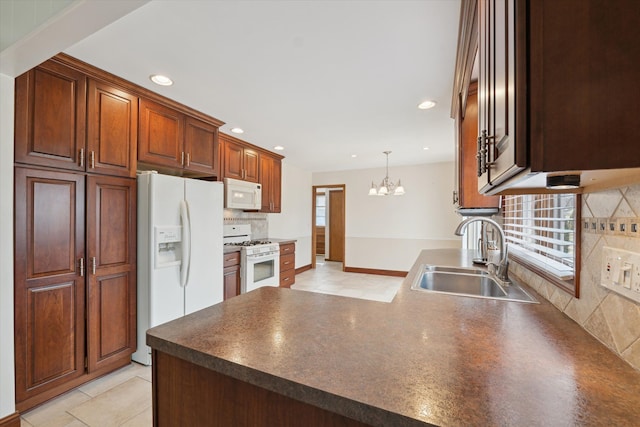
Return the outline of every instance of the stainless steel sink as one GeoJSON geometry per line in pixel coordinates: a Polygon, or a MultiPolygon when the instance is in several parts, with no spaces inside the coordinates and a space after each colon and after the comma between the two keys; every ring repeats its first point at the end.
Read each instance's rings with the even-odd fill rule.
{"type": "Polygon", "coordinates": [[[412,285],[411,289],[419,291],[442,293],[462,296],[534,303],[538,302],[513,281],[507,286],[503,286],[485,270],[465,268],[427,265],[423,265],[420,273],[412,285]]]}

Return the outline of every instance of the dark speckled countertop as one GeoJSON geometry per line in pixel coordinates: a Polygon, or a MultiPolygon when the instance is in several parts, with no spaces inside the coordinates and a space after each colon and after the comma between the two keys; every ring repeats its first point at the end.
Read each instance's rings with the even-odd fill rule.
{"type": "Polygon", "coordinates": [[[638,425],[640,418],[640,374],[549,303],[531,304],[417,292],[409,288],[422,263],[471,266],[470,252],[448,249],[423,251],[392,302],[385,303],[271,287],[262,288],[147,331],[147,342],[151,347],[216,371],[372,425],[388,426],[419,425],[541,425],[545,426],[578,425],[638,425]]]}

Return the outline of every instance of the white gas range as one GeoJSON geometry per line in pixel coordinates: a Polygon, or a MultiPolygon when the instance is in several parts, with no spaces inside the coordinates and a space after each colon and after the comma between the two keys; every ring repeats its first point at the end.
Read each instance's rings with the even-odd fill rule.
{"type": "Polygon", "coordinates": [[[225,224],[223,230],[223,241],[224,245],[240,246],[241,252],[241,293],[245,293],[263,286],[279,286],[279,244],[270,242],[265,240],[251,240],[251,224],[239,224],[229,225],[225,224]]]}

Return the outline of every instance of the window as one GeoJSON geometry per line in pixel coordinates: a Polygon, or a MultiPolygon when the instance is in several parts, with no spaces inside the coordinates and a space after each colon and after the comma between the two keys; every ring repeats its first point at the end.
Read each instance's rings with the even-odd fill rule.
{"type": "Polygon", "coordinates": [[[326,198],[325,193],[318,193],[316,196],[316,226],[326,226],[326,198]]]}
{"type": "Polygon", "coordinates": [[[574,194],[535,194],[531,195],[505,195],[503,208],[505,237],[509,245],[510,256],[523,265],[565,290],[577,296],[578,290],[579,263],[577,242],[580,238],[576,218],[580,218],[580,197],[574,194]]]}

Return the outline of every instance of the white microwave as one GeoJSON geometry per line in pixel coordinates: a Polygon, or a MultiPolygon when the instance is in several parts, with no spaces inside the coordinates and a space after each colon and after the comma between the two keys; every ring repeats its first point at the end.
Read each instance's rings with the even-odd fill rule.
{"type": "Polygon", "coordinates": [[[225,208],[233,209],[252,210],[261,210],[261,194],[262,196],[261,184],[255,183],[229,178],[224,178],[225,190],[225,208]]]}

